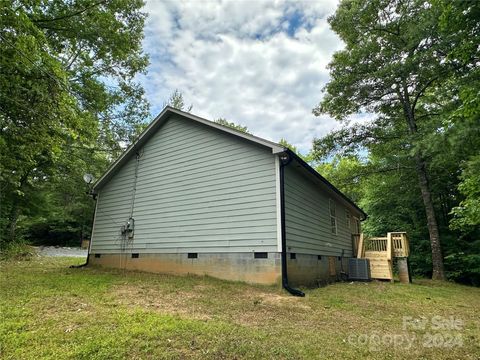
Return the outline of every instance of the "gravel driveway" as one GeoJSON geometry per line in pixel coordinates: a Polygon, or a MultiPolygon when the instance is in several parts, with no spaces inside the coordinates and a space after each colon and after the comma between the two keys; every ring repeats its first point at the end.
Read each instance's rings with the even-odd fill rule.
{"type": "Polygon", "coordinates": [[[82,249],[79,247],[63,247],[45,246],[36,247],[39,256],[52,257],[87,257],[88,249],[82,249]]]}

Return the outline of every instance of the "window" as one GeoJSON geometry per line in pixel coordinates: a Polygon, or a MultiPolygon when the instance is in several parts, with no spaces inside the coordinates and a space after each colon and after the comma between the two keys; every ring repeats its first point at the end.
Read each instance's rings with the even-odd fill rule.
{"type": "Polygon", "coordinates": [[[351,223],[351,217],[350,213],[347,209],[345,210],[346,220],[347,227],[350,231],[351,223]]]}
{"type": "Polygon", "coordinates": [[[198,253],[188,253],[188,256],[186,256],[190,259],[194,259],[198,258],[198,253]]]}
{"type": "Polygon", "coordinates": [[[317,260],[322,260],[322,256],[321,255],[317,255],[317,260]]]}
{"type": "Polygon", "coordinates": [[[139,253],[132,253],[131,256],[131,258],[139,258],[139,253]]]}
{"type": "Polygon", "coordinates": [[[290,258],[291,260],[295,260],[296,258],[296,253],[290,253],[290,258]]]}
{"type": "Polygon", "coordinates": [[[362,233],[361,232],[360,220],[358,218],[354,217],[353,220],[354,233],[358,234],[362,233]]]}
{"type": "Polygon", "coordinates": [[[332,234],[337,234],[337,228],[336,209],[335,203],[331,198],[329,201],[330,218],[331,226],[331,230],[332,234]]]}
{"type": "Polygon", "coordinates": [[[266,252],[255,252],[254,254],[254,258],[257,259],[264,259],[268,258],[268,253],[266,252]]]}
{"type": "Polygon", "coordinates": [[[97,254],[99,253],[95,254],[95,258],[100,258],[101,256],[101,254],[97,254]]]}

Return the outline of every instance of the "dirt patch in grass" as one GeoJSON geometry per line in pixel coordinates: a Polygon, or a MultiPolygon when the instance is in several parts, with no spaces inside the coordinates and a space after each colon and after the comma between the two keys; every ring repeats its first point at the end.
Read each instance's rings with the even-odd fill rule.
{"type": "Polygon", "coordinates": [[[201,295],[196,290],[188,291],[180,290],[174,293],[163,292],[158,290],[145,288],[140,288],[134,285],[120,285],[114,287],[111,292],[113,299],[121,305],[132,307],[139,307],[157,311],[164,314],[176,315],[185,318],[191,318],[199,320],[207,320],[212,318],[202,310],[201,306],[192,306],[201,295]]]}
{"type": "Polygon", "coordinates": [[[77,297],[72,298],[68,296],[54,296],[48,298],[38,311],[41,313],[42,317],[46,319],[50,319],[59,320],[59,319],[71,316],[73,314],[77,314],[81,313],[87,315],[94,315],[96,309],[89,301],[88,299],[76,298],[77,297]]]}
{"type": "Polygon", "coordinates": [[[246,326],[252,326],[265,325],[266,323],[277,322],[290,316],[301,317],[312,311],[311,306],[305,303],[304,299],[284,294],[279,291],[266,292],[254,287],[249,288],[248,285],[241,284],[237,290],[223,291],[218,291],[214,285],[199,284],[194,286],[189,290],[181,289],[172,292],[161,288],[140,286],[133,284],[122,284],[114,287],[111,292],[113,300],[124,306],[148,308],[161,313],[202,320],[220,319],[229,321],[246,326]],[[233,297],[231,292],[238,292],[233,297]]]}
{"type": "Polygon", "coordinates": [[[293,307],[298,309],[307,310],[311,310],[310,306],[303,303],[302,298],[290,296],[291,295],[282,295],[271,293],[260,294],[258,302],[261,304],[266,304],[274,306],[283,307],[293,307]]]}

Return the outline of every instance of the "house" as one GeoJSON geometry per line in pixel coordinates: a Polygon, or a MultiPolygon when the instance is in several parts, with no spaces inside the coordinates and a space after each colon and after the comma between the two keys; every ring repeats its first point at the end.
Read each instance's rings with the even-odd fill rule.
{"type": "Polygon", "coordinates": [[[277,144],[166,106],[160,114],[94,185],[92,191],[97,200],[88,260],[90,264],[162,273],[185,274],[205,274],[220,278],[266,284],[282,283],[285,288],[293,293],[297,291],[292,286],[313,284],[338,278],[346,266],[347,259],[352,256],[352,234],[360,232],[360,221],[366,217],[363,211],[294,153],[277,144]]]}

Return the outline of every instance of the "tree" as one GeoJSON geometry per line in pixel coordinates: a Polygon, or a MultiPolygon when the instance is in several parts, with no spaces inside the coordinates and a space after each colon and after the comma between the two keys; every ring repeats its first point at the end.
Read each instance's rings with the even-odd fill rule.
{"type": "MultiPolygon", "coordinates": [[[[14,1],[0,3],[0,38],[2,50],[0,54],[0,151],[2,155],[1,188],[1,244],[15,240],[18,220],[39,213],[41,205],[45,204],[47,195],[44,190],[61,179],[66,189],[78,179],[71,179],[92,167],[95,173],[123,150],[121,144],[132,140],[148,112],[148,104],[144,98],[142,89],[135,81],[136,74],[145,71],[148,61],[141,48],[145,15],[140,11],[144,1],[117,0],[107,1],[77,0],[67,2],[57,0],[46,2],[14,1]],[[91,157],[91,150],[99,151],[98,157],[91,157]],[[94,165],[87,164],[94,159],[100,160],[94,165]],[[73,162],[73,156],[85,160],[73,162]]],[[[72,186],[81,195],[85,189],[72,186]]],[[[86,205],[89,200],[83,195],[82,202],[86,205]]]]}
{"type": "Polygon", "coordinates": [[[347,156],[345,157],[336,155],[329,162],[323,162],[315,166],[316,171],[337,187],[343,193],[355,202],[360,202],[363,196],[363,191],[362,182],[365,178],[366,166],[361,162],[357,156],[347,156]]]}
{"type": "Polygon", "coordinates": [[[465,163],[461,173],[460,179],[459,190],[463,198],[459,205],[452,209],[453,217],[450,224],[453,230],[460,230],[463,236],[459,239],[459,243],[463,246],[457,251],[450,254],[446,257],[447,265],[451,265],[454,270],[453,277],[457,280],[479,286],[480,284],[480,184],[480,155],[474,156],[465,163]],[[468,243],[469,238],[474,240],[468,243]]]}
{"type": "Polygon", "coordinates": [[[431,246],[434,279],[445,279],[436,209],[432,197],[429,150],[422,138],[442,127],[440,113],[449,103],[446,99],[437,102],[433,95],[444,91],[449,79],[467,77],[478,61],[478,49],[474,44],[478,44],[478,2],[463,2],[435,1],[429,4],[422,1],[394,1],[386,0],[367,2],[354,0],[341,2],[336,12],[329,20],[331,27],[345,43],[345,49],[335,53],[330,65],[331,79],[325,88],[326,94],[321,103],[313,111],[315,115],[327,113],[339,120],[348,122],[348,116],[365,110],[378,115],[367,124],[355,124],[334,133],[322,141],[317,141],[317,151],[335,150],[344,145],[348,147],[364,146],[397,140],[399,147],[393,154],[401,154],[400,166],[414,167],[426,216],[431,246]],[[447,25],[452,19],[461,20],[453,29],[447,25]]]}
{"type": "MultiPolygon", "coordinates": [[[[467,78],[454,80],[451,86],[458,90],[458,100],[453,104],[447,120],[447,128],[443,135],[451,145],[448,152],[449,158],[453,152],[459,154],[454,160],[458,167],[457,175],[460,181],[458,185],[460,203],[452,209],[451,228],[466,233],[477,233],[476,239],[480,233],[480,130],[480,96],[479,92],[480,86],[480,68],[476,68],[467,78]]],[[[445,154],[440,158],[445,159],[445,154]]]]}
{"type": "Polygon", "coordinates": [[[298,148],[288,142],[285,138],[281,138],[278,144],[284,147],[289,149],[295,153],[298,154],[298,148]]]}
{"type": "Polygon", "coordinates": [[[459,206],[454,207],[452,210],[454,217],[451,222],[451,227],[454,229],[459,229],[467,232],[477,228],[480,223],[480,155],[478,155],[467,161],[463,170],[460,176],[461,181],[459,185],[459,189],[464,198],[460,203],[459,206]]]}
{"type": "Polygon", "coordinates": [[[184,102],[183,94],[177,89],[175,89],[168,100],[168,101],[163,104],[163,107],[168,106],[170,106],[174,108],[182,111],[191,112],[193,105],[188,106],[187,108],[184,102]]]}
{"type": "Polygon", "coordinates": [[[285,138],[281,138],[278,144],[292,151],[311,166],[316,168],[316,162],[314,156],[314,154],[310,151],[306,154],[302,154],[298,149],[297,147],[289,143],[285,138]]]}
{"type": "MultiPolygon", "coordinates": [[[[168,100],[168,101],[164,102],[163,106],[170,106],[176,109],[183,111],[190,112],[193,107],[192,103],[188,108],[186,108],[182,92],[177,89],[175,89],[168,100]]],[[[238,125],[232,122],[227,121],[225,118],[219,118],[213,122],[229,127],[231,128],[245,133],[249,133],[247,126],[238,125]]]]}
{"type": "Polygon", "coordinates": [[[238,131],[246,133],[250,133],[247,127],[245,126],[239,125],[232,122],[227,121],[225,118],[220,118],[216,120],[215,119],[215,123],[228,127],[229,127],[238,131]]]}

